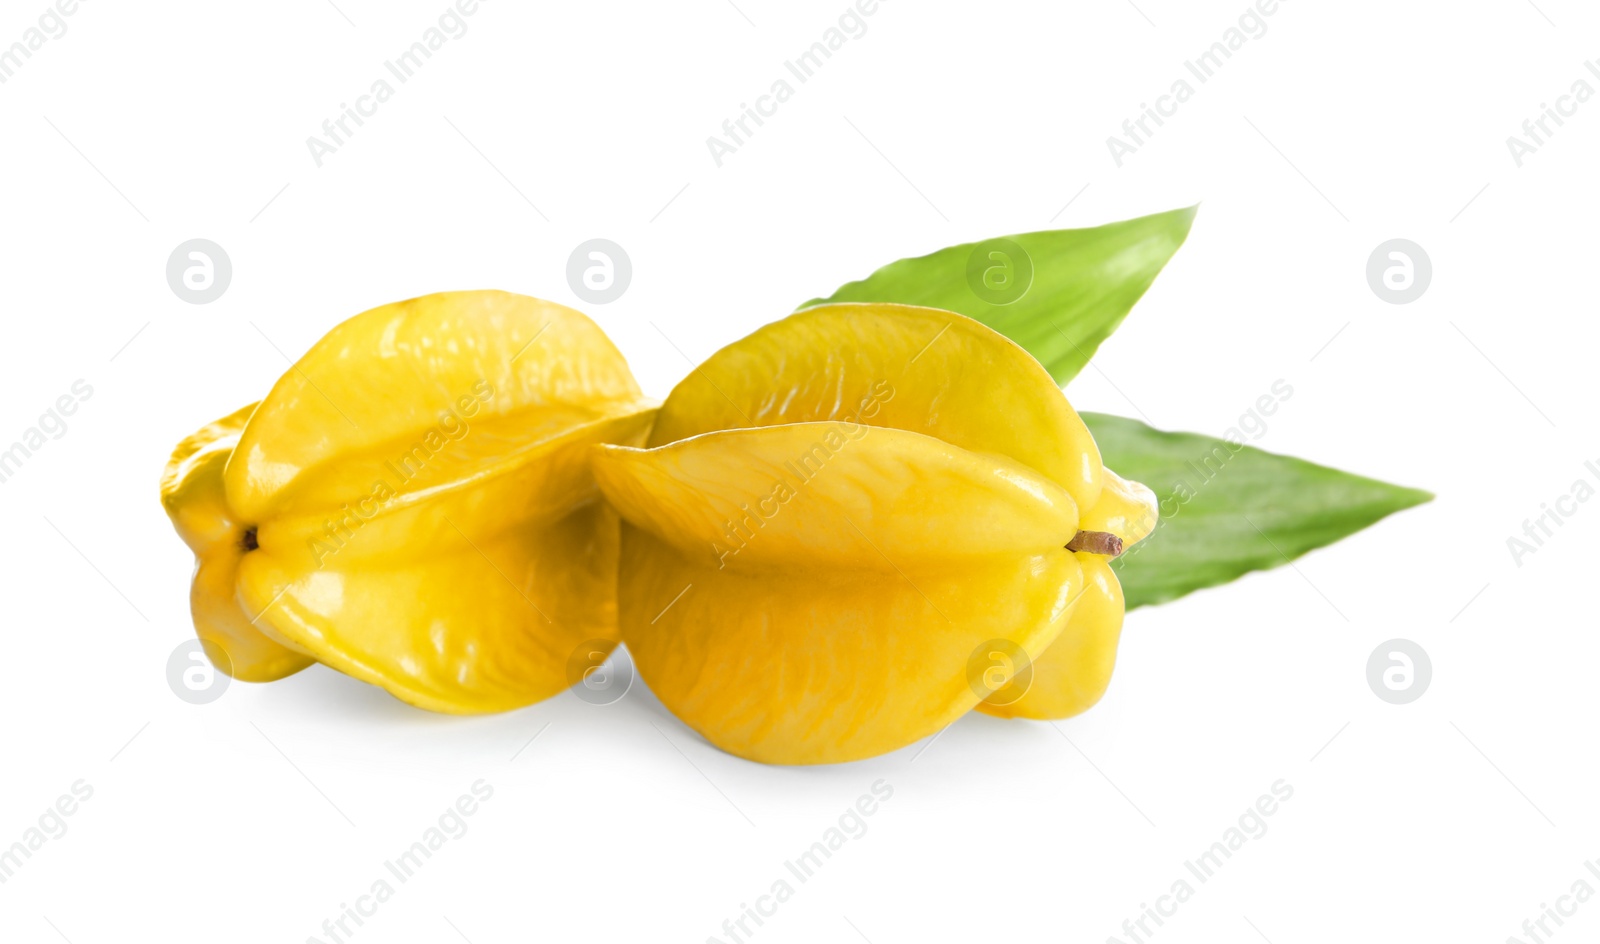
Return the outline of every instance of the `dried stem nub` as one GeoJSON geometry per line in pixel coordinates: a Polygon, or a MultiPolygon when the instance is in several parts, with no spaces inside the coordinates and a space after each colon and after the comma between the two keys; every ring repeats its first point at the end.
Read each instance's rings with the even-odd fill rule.
{"type": "Polygon", "coordinates": [[[1112,532],[1081,530],[1064,546],[1069,550],[1075,552],[1086,551],[1092,553],[1115,557],[1123,552],[1123,540],[1112,532]]]}

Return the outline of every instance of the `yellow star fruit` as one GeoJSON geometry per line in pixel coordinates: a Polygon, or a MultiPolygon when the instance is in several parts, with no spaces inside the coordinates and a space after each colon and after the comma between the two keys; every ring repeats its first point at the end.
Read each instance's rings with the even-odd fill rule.
{"type": "Polygon", "coordinates": [[[569,687],[568,659],[581,644],[598,640],[605,652],[616,643],[617,519],[599,495],[588,464],[594,444],[641,442],[652,413],[621,355],[593,321],[557,304],[501,291],[439,293],[373,309],[338,325],[285,373],[264,400],[204,427],[178,445],[161,482],[162,501],[177,530],[197,556],[190,602],[196,630],[212,661],[237,678],[259,682],[284,677],[317,660],[427,710],[457,713],[498,712],[538,701],[569,687]]]}
{"type": "Polygon", "coordinates": [[[981,707],[996,714],[1054,718],[1081,711],[1097,700],[1110,676],[1123,604],[1109,558],[1147,533],[1155,520],[1153,495],[1105,470],[1092,437],[1042,366],[1021,348],[975,320],[947,311],[890,304],[834,304],[812,308],[770,325],[716,353],[676,387],[663,405],[644,449],[618,443],[596,447],[595,480],[623,518],[618,611],[621,630],[641,676],[668,708],[718,747],[751,760],[788,764],[832,763],[883,754],[935,733],[1002,689],[974,666],[992,651],[1016,654],[1005,681],[1033,674],[1025,695],[981,707]]]}

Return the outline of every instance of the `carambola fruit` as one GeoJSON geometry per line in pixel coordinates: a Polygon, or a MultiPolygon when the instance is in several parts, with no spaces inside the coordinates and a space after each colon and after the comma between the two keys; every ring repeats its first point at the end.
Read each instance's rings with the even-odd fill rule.
{"type": "Polygon", "coordinates": [[[1105,471],[1090,433],[1042,366],[1020,347],[974,320],[947,311],[890,304],[832,304],[799,312],[717,352],[675,388],[661,408],[645,449],[619,443],[595,447],[595,479],[622,517],[619,612],[622,635],[643,679],[671,711],[717,746],[741,757],[783,765],[838,762],[889,752],[937,732],[974,707],[1000,715],[1063,718],[1093,705],[1110,679],[1123,602],[1109,559],[1154,527],[1156,506],[1150,490],[1105,471]],[[1024,695],[984,682],[983,661],[993,652],[1014,654],[1007,679],[1032,672],[1024,695]]]}
{"type": "Polygon", "coordinates": [[[560,305],[499,291],[437,293],[370,310],[337,326],[284,374],[265,399],[205,427],[179,444],[162,479],[163,506],[198,559],[190,598],[195,627],[212,660],[235,677],[256,682],[281,678],[317,661],[385,689],[408,703],[436,711],[466,713],[506,710],[538,701],[569,687],[568,658],[584,642],[608,652],[615,642],[616,517],[599,496],[588,466],[592,444],[638,442],[652,413],[619,352],[591,320],[560,305]]]}

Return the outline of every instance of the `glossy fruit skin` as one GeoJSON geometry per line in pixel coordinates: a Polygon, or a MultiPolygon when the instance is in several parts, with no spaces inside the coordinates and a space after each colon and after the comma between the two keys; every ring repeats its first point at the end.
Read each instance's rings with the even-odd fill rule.
{"type": "Polygon", "coordinates": [[[212,662],[231,677],[254,682],[271,681],[295,673],[315,660],[269,634],[270,629],[257,626],[234,599],[239,565],[244,556],[247,528],[227,506],[221,476],[242,429],[256,405],[252,404],[195,432],[180,443],[169,462],[162,484],[162,502],[179,534],[196,554],[196,567],[191,588],[191,610],[196,632],[212,662]]]}
{"type": "MultiPolygon", "coordinates": [[[[1060,635],[1031,663],[1026,691],[1019,694],[1008,690],[977,704],[978,711],[1000,717],[1055,721],[1079,714],[1096,704],[1109,687],[1125,612],[1124,598],[1111,557],[1085,552],[1076,553],[1085,577],[1083,591],[1060,635]]],[[[1107,468],[1101,497],[1080,522],[1082,529],[1114,532],[1128,548],[1151,533],[1158,520],[1155,494],[1142,484],[1125,480],[1107,468]]]]}
{"type": "MultiPolygon", "coordinates": [[[[1107,594],[1116,579],[1096,562],[1064,550],[1088,508],[1115,530],[1147,496],[1106,475],[1092,437],[1043,368],[1022,349],[976,321],[946,311],[886,304],[839,304],[801,311],[717,352],[674,389],[658,415],[646,449],[607,446],[597,449],[595,478],[624,519],[619,600],[622,633],[642,678],[671,711],[722,749],[757,761],[786,764],[830,763],[880,755],[936,733],[978,704],[987,691],[967,677],[973,656],[995,645],[1040,660],[1070,625],[1092,574],[1091,592],[1107,594]]],[[[1059,710],[1061,699],[1035,699],[1041,710],[1059,710]]]]}
{"type": "Polygon", "coordinates": [[[614,346],[587,317],[559,305],[505,292],[452,292],[427,296],[366,311],[335,328],[285,374],[262,402],[209,425],[180,444],[162,480],[162,503],[198,561],[191,601],[197,632],[223,670],[250,681],[280,678],[317,660],[429,710],[456,713],[498,712],[541,700],[569,687],[568,658],[583,642],[597,640],[608,650],[615,642],[616,517],[600,499],[588,465],[593,444],[640,442],[653,413],[614,346]]]}

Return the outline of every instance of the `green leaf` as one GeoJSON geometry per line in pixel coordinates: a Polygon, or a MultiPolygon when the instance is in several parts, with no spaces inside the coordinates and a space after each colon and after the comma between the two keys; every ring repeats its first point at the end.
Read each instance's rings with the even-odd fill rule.
{"type": "MultiPolygon", "coordinates": [[[[1366,528],[1390,514],[1429,501],[1433,495],[1206,436],[1158,431],[1131,419],[1085,413],[1106,463],[1124,476],[1149,484],[1161,501],[1161,519],[1154,533],[1119,558],[1115,564],[1130,608],[1165,602],[1206,587],[1227,583],[1251,571],[1272,568],[1366,528]]],[[[1192,207],[1088,229],[1037,232],[947,248],[930,255],[898,261],[805,306],[840,301],[890,302],[938,307],[968,315],[1005,334],[1039,359],[1060,385],[1072,379],[1129,312],[1187,236],[1197,208],[1192,207]]]]}
{"type": "Polygon", "coordinates": [[[1086,229],[1043,231],[954,246],[929,255],[892,262],[861,281],[847,283],[826,299],[815,299],[802,306],[845,301],[889,302],[943,308],[973,317],[1011,338],[1043,363],[1059,384],[1065,384],[1083,368],[1100,345],[1117,327],[1188,235],[1197,206],[1086,229]]]}
{"type": "Polygon", "coordinates": [[[1102,414],[1083,413],[1108,466],[1123,476],[1148,484],[1160,501],[1160,520],[1155,531],[1114,563],[1130,608],[1165,602],[1206,587],[1227,583],[1251,571],[1272,568],[1366,528],[1390,514],[1432,500],[1429,492],[1393,485],[1316,464],[1201,435],[1159,431],[1135,420],[1102,414]]]}

